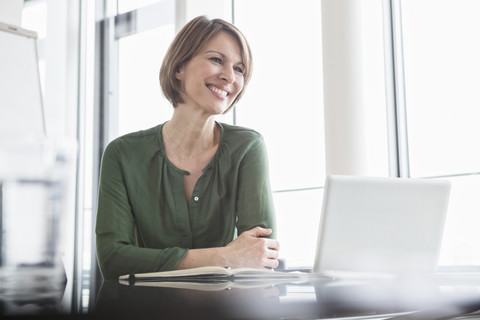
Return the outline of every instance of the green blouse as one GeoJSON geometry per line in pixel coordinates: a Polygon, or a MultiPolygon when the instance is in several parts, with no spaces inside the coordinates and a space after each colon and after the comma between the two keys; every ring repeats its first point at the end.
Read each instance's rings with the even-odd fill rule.
{"type": "Polygon", "coordinates": [[[162,136],[162,125],[146,130],[125,135],[114,140],[106,148],[103,155],[101,168],[96,226],[96,242],[99,265],[104,277],[110,279],[123,274],[172,270],[186,254],[188,249],[225,246],[237,235],[256,226],[275,228],[275,217],[268,172],[267,152],[262,136],[251,129],[217,123],[222,131],[218,150],[195,185],[189,206],[185,199],[183,177],[189,173],[174,166],[166,156],[162,136]]]}

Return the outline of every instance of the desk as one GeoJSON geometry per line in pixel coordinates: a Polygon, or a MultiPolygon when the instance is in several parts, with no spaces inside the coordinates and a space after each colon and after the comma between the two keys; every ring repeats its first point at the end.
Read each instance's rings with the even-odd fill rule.
{"type": "MultiPolygon", "coordinates": [[[[357,317],[372,319],[450,319],[480,310],[480,281],[450,277],[440,278],[363,279],[359,278],[329,280],[318,278],[312,278],[305,282],[279,284],[247,289],[234,288],[215,291],[206,291],[186,289],[153,287],[143,287],[123,285],[116,281],[102,281],[95,304],[90,307],[88,313],[81,316],[90,319],[252,319],[323,319],[357,317]]],[[[52,295],[47,300],[43,299],[44,309],[40,306],[25,315],[36,320],[41,317],[59,319],[78,318],[70,311],[53,308],[56,296],[52,295]]],[[[0,309],[0,315],[7,317],[15,314],[8,314],[8,308],[0,309]]]]}

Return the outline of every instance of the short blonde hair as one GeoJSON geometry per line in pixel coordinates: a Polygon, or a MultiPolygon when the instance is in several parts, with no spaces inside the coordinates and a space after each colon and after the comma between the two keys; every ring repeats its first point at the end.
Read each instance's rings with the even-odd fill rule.
{"type": "Polygon", "coordinates": [[[186,63],[202,49],[204,45],[219,33],[223,31],[228,33],[236,39],[239,45],[242,59],[245,67],[244,72],[244,85],[243,89],[225,112],[231,109],[240,99],[250,79],[252,70],[252,56],[250,48],[243,34],[232,24],[221,19],[213,19],[211,20],[204,16],[199,16],[188,23],[180,30],[171,44],[164,58],[159,75],[160,84],[164,95],[172,104],[175,108],[180,103],[184,102],[181,98],[180,94],[183,90],[181,82],[176,77],[176,73],[182,65],[186,63]]]}

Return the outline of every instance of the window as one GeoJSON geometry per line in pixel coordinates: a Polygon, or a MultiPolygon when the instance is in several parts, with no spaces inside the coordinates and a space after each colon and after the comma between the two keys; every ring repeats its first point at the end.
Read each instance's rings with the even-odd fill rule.
{"type": "Polygon", "coordinates": [[[477,146],[480,135],[480,127],[477,122],[480,117],[480,99],[477,93],[480,86],[478,75],[480,71],[480,42],[473,40],[478,38],[480,3],[474,0],[447,0],[443,1],[427,0],[402,0],[401,4],[404,53],[405,87],[405,95],[407,119],[409,164],[411,177],[434,177],[451,180],[452,189],[445,233],[441,264],[446,265],[465,265],[480,264],[480,235],[474,226],[480,225],[480,201],[478,195],[480,191],[480,150],[477,146]]]}
{"type": "Polygon", "coordinates": [[[169,24],[119,39],[118,87],[118,136],[128,133],[149,128],[169,119],[172,113],[172,107],[162,94],[158,78],[161,64],[166,51],[175,34],[174,24],[169,24]]]}

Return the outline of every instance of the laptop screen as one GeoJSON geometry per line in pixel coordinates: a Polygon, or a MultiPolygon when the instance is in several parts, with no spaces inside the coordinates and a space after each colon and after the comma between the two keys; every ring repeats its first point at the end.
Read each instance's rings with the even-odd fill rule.
{"type": "Polygon", "coordinates": [[[437,267],[450,191],[449,181],[426,179],[389,178],[331,175],[326,178],[323,206],[320,221],[314,268],[314,272],[331,271],[343,271],[383,273],[433,273],[437,267]]]}

